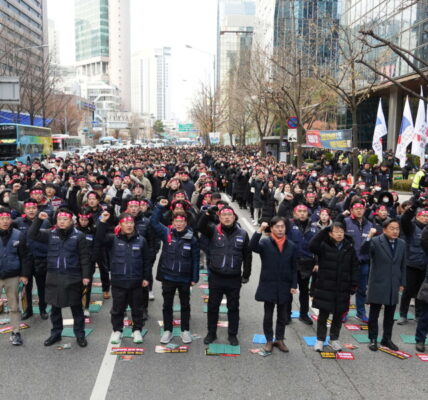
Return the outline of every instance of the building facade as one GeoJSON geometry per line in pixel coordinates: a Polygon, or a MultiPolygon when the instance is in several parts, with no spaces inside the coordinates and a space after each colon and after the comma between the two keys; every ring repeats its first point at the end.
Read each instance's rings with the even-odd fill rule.
{"type": "Polygon", "coordinates": [[[48,30],[47,7],[47,0],[0,0],[0,75],[19,75],[20,70],[26,66],[29,60],[33,65],[41,69],[48,53],[48,30]]]}
{"type": "Polygon", "coordinates": [[[131,68],[130,63],[131,59],[130,52],[130,0],[109,0],[109,57],[110,61],[109,66],[109,71],[110,83],[118,88],[121,100],[120,109],[124,111],[131,111],[131,68]]]}
{"type": "Polygon", "coordinates": [[[156,69],[156,118],[160,120],[168,120],[172,118],[171,102],[172,98],[171,87],[171,48],[167,47],[162,47],[164,48],[155,49],[156,69]]]}
{"type": "Polygon", "coordinates": [[[75,49],[76,65],[78,70],[78,74],[82,76],[94,77],[95,79],[108,80],[109,52],[109,17],[108,0],[76,0],[75,5],[75,49]]]}
{"type": "Polygon", "coordinates": [[[226,86],[230,78],[230,74],[242,65],[247,62],[249,54],[251,50],[254,30],[256,11],[256,3],[252,0],[220,0],[218,10],[217,58],[217,87],[226,86]]]}
{"type": "MultiPolygon", "coordinates": [[[[379,36],[390,41],[407,50],[423,60],[423,64],[415,60],[417,68],[428,68],[428,1],[411,2],[403,0],[343,0],[341,10],[341,24],[350,27],[353,32],[358,32],[362,29],[371,29],[379,36]]],[[[358,120],[359,134],[362,146],[370,148],[375,125],[377,105],[381,97],[388,128],[388,134],[385,149],[395,149],[403,112],[404,103],[407,93],[397,86],[392,84],[384,77],[377,75],[378,80],[369,99],[360,105],[358,112],[358,120]]],[[[419,93],[419,87],[423,83],[413,69],[400,57],[391,51],[387,52],[383,49],[373,49],[366,57],[367,61],[382,73],[396,80],[406,87],[419,93]]],[[[409,97],[414,119],[415,119],[418,99],[409,97]]],[[[339,121],[342,127],[350,124],[349,114],[343,113],[343,118],[339,121]]],[[[365,83],[364,79],[360,84],[361,89],[365,89],[365,83]]]]}

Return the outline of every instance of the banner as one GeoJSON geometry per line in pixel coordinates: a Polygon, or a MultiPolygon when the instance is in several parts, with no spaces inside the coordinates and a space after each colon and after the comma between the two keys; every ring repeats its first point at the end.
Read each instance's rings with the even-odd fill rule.
{"type": "Polygon", "coordinates": [[[378,109],[375,128],[372,143],[372,147],[380,162],[383,160],[382,137],[387,135],[387,128],[385,119],[382,108],[381,100],[380,98],[378,109]]]}
{"type": "MultiPolygon", "coordinates": [[[[420,157],[420,168],[424,163],[425,156],[426,138],[426,121],[425,108],[424,101],[420,99],[419,102],[416,120],[415,121],[414,134],[412,142],[411,150],[411,154],[415,155],[420,157]]],[[[421,86],[421,96],[423,96],[423,90],[421,86]]]]}
{"type": "Polygon", "coordinates": [[[220,133],[218,132],[210,132],[209,135],[210,142],[212,145],[216,145],[220,144],[220,133]]]}
{"type": "Polygon", "coordinates": [[[400,160],[400,166],[404,167],[406,162],[407,154],[406,155],[407,146],[411,143],[413,138],[414,130],[413,120],[410,108],[408,97],[406,99],[398,140],[395,157],[400,160]]]}
{"type": "Polygon", "coordinates": [[[306,132],[306,145],[312,147],[322,148],[334,150],[352,150],[352,132],[349,128],[345,130],[334,130],[324,131],[314,130],[310,130],[306,132]]]}

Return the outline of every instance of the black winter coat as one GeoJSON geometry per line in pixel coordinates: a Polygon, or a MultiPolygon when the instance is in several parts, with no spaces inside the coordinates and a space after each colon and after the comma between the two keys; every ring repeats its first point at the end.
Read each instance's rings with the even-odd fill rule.
{"type": "Polygon", "coordinates": [[[358,281],[359,264],[353,243],[352,238],[346,236],[342,243],[340,250],[329,236],[330,228],[325,228],[315,235],[312,239],[309,245],[309,249],[318,256],[318,262],[319,268],[314,292],[313,307],[332,313],[343,313],[347,311],[349,307],[351,290],[356,288],[358,281]]]}
{"type": "Polygon", "coordinates": [[[262,210],[262,214],[260,223],[265,222],[269,222],[276,214],[276,201],[274,197],[275,192],[275,188],[272,188],[272,190],[269,190],[269,188],[265,186],[262,191],[262,198],[261,196],[263,203],[262,210]]]}
{"type": "Polygon", "coordinates": [[[260,233],[255,232],[252,237],[250,243],[250,249],[260,255],[261,261],[261,269],[259,283],[255,296],[256,301],[270,302],[277,304],[285,304],[289,302],[291,298],[290,290],[297,287],[296,247],[293,242],[287,239],[284,245],[283,251],[280,253],[276,244],[272,238],[268,237],[262,238],[260,233]]]}

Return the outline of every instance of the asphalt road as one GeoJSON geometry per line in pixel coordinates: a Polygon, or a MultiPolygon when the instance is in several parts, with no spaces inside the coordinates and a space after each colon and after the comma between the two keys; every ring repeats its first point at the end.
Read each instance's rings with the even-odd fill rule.
{"type": "MultiPolygon", "coordinates": [[[[238,357],[224,357],[206,356],[202,339],[193,341],[188,354],[158,354],[153,351],[159,342],[159,324],[162,302],[159,283],[155,284],[155,301],[150,303],[150,318],[145,327],[149,330],[142,346],[146,353],[128,361],[109,354],[108,349],[111,327],[109,316],[111,300],[105,301],[100,312],[92,315],[92,323],[87,326],[95,330],[88,338],[89,347],[80,349],[72,338],[63,338],[62,343],[71,343],[71,350],[60,350],[44,347],[43,342],[49,335],[50,323],[35,316],[28,321],[30,328],[23,331],[24,345],[17,348],[9,345],[9,334],[0,335],[0,392],[3,399],[119,399],[123,398],[164,399],[282,399],[426,399],[428,394],[427,376],[428,364],[415,357],[414,345],[404,344],[400,338],[400,334],[414,335],[416,323],[410,322],[406,327],[394,326],[393,339],[401,349],[413,355],[411,359],[401,360],[380,352],[374,353],[368,350],[366,344],[358,344],[351,336],[352,332],[342,329],[340,342],[358,345],[358,349],[354,350],[355,360],[333,360],[323,359],[303,342],[303,336],[315,336],[316,325],[307,326],[295,319],[286,329],[286,341],[291,353],[283,354],[276,350],[266,358],[248,351],[259,346],[251,343],[253,335],[262,333],[263,305],[254,300],[260,268],[259,256],[254,255],[253,272],[249,283],[243,286],[241,293],[241,318],[239,336],[242,354],[238,357]]],[[[204,337],[206,333],[206,316],[203,312],[203,304],[200,288],[194,287],[192,294],[192,310],[191,331],[204,337]]],[[[249,216],[246,211],[238,210],[242,226],[249,230],[249,216]]],[[[227,343],[227,328],[218,328],[219,343],[227,343]]],[[[122,346],[133,347],[132,339],[122,339],[122,346]]],[[[65,310],[64,317],[70,318],[69,310],[65,310]]],[[[102,295],[94,295],[94,300],[100,300],[102,295]]],[[[349,323],[357,321],[350,317],[349,323]]],[[[8,316],[1,313],[0,319],[8,316]]],[[[298,311],[297,302],[293,308],[298,311]]],[[[181,343],[176,337],[174,343],[181,343]]]]}

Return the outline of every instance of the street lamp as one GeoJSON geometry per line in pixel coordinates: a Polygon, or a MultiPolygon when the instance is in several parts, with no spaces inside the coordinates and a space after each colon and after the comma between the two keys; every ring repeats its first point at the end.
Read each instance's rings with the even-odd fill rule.
{"type": "Polygon", "coordinates": [[[188,44],[185,45],[186,48],[194,50],[198,52],[206,54],[212,57],[213,57],[213,89],[215,92],[216,86],[216,55],[210,52],[192,46],[188,44]]]}

